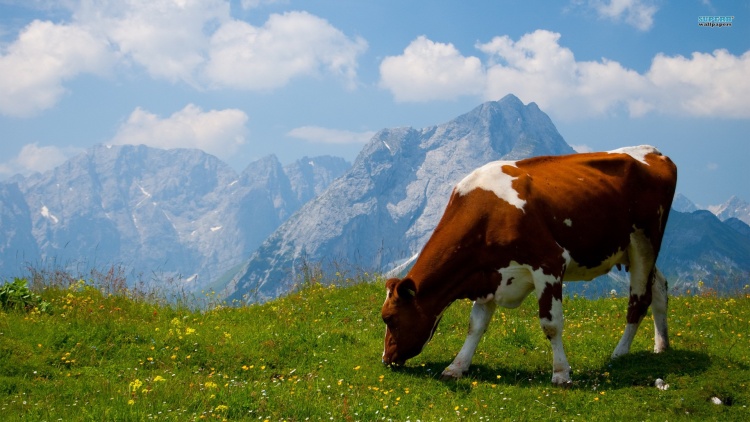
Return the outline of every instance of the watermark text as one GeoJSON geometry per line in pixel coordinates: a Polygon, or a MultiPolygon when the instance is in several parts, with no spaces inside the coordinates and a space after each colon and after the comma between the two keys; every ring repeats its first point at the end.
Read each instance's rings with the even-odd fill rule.
{"type": "Polygon", "coordinates": [[[734,20],[734,16],[698,16],[698,25],[704,27],[731,27],[734,20]]]}

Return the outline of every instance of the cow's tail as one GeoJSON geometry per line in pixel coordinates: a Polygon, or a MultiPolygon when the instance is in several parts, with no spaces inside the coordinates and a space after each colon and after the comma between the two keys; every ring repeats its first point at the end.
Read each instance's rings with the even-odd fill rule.
{"type": "Polygon", "coordinates": [[[399,264],[384,274],[385,278],[404,278],[414,265],[420,253],[413,254],[413,256],[402,263],[399,264]]]}

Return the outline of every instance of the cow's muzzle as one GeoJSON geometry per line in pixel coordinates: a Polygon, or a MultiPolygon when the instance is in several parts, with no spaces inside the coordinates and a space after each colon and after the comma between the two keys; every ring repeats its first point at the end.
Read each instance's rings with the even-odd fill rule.
{"type": "Polygon", "coordinates": [[[383,356],[383,361],[382,359],[383,365],[384,365],[390,368],[398,368],[402,366],[406,363],[406,359],[392,359],[388,357],[383,356]]]}
{"type": "Polygon", "coordinates": [[[392,360],[382,359],[382,363],[386,366],[392,368],[397,368],[401,367],[405,364],[405,360],[392,360]]]}

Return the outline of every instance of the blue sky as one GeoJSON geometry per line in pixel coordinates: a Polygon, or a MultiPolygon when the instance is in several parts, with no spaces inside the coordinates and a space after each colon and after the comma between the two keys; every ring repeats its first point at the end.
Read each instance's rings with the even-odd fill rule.
{"type": "Polygon", "coordinates": [[[709,0],[668,0],[458,1],[247,0],[230,2],[219,0],[0,0],[0,178],[48,170],[95,144],[145,144],[160,148],[196,147],[218,156],[240,171],[251,161],[273,153],[285,164],[306,155],[334,154],[352,161],[365,142],[379,129],[400,126],[424,127],[444,122],[485,102],[513,93],[525,103],[536,102],[553,120],[566,141],[579,150],[610,150],[626,145],[653,144],[672,157],[680,168],[678,191],[702,205],[719,204],[734,194],[750,201],[750,2],[709,0]],[[700,27],[699,16],[733,16],[731,27],[700,27]]]}

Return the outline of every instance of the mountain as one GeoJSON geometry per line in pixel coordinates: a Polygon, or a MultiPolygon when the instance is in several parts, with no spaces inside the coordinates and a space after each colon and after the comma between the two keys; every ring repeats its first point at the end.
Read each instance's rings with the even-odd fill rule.
{"type": "Polygon", "coordinates": [[[174,278],[184,280],[188,289],[199,289],[251,254],[273,230],[300,207],[306,198],[320,190],[347,167],[345,160],[328,157],[306,158],[304,163],[290,164],[293,182],[274,155],[251,163],[240,175],[219,159],[198,150],[180,149],[164,150],[140,146],[102,146],[94,147],[47,173],[21,179],[15,192],[12,185],[5,183],[0,193],[11,199],[2,201],[0,232],[7,238],[16,231],[17,246],[4,248],[2,274],[13,272],[7,251],[25,251],[33,257],[36,251],[43,262],[54,262],[64,267],[81,265],[90,267],[121,265],[137,278],[174,278]],[[300,170],[317,164],[317,173],[300,170]],[[30,230],[24,229],[23,220],[28,218],[30,230]],[[7,216],[16,216],[16,223],[7,216]]]}
{"type": "MultiPolygon", "coordinates": [[[[750,224],[750,203],[736,196],[732,196],[729,200],[722,204],[705,207],[706,209],[716,215],[720,220],[725,221],[734,218],[741,220],[746,224],[750,224]]],[[[677,211],[690,213],[703,208],[698,206],[689,199],[683,195],[678,193],[675,196],[672,206],[677,211]]]]}
{"type": "MultiPolygon", "coordinates": [[[[240,174],[215,157],[193,149],[162,150],[143,146],[96,146],[47,173],[0,181],[0,280],[23,274],[27,266],[73,270],[74,274],[118,264],[129,281],[159,282],[172,279],[187,291],[213,289],[229,300],[260,301],[282,294],[318,272],[346,275],[389,270],[416,254],[427,241],[442,214],[453,185],[473,169],[493,160],[573,153],[547,116],[533,103],[525,105],[512,95],[495,102],[488,102],[444,124],[418,129],[406,127],[381,130],[365,145],[353,165],[334,157],[305,157],[284,167],[274,155],[252,162],[240,174]]],[[[681,194],[676,196],[658,264],[676,291],[710,288],[734,293],[750,272],[750,205],[735,196],[721,206],[711,208],[718,216],[701,210],[681,194]]],[[[567,283],[565,292],[596,296],[615,291],[627,295],[627,273],[615,272],[592,283],[567,283]]]]}
{"type": "Polygon", "coordinates": [[[290,182],[293,192],[297,195],[297,199],[300,204],[304,204],[315,197],[321,194],[332,182],[336,178],[342,175],[350,168],[350,164],[343,159],[338,157],[324,156],[314,158],[304,157],[284,167],[284,171],[290,182]]]}
{"type": "Polygon", "coordinates": [[[750,224],[750,203],[747,202],[733,195],[728,201],[721,205],[709,207],[709,211],[713,213],[723,221],[733,217],[741,220],[747,224],[750,224]]]}
{"type": "Polygon", "coordinates": [[[362,150],[352,167],[323,193],[305,205],[280,226],[231,278],[223,293],[230,300],[264,300],[288,291],[305,274],[308,264],[321,265],[323,271],[345,267],[361,270],[378,270],[389,267],[419,251],[427,240],[442,214],[453,186],[471,170],[490,161],[501,159],[519,159],[537,155],[555,155],[575,152],[561,136],[547,115],[533,103],[525,105],[515,96],[509,95],[499,101],[485,103],[465,114],[443,124],[422,129],[406,128],[385,129],[376,134],[362,150]]]}
{"type": "Polygon", "coordinates": [[[747,281],[747,276],[750,271],[750,226],[737,219],[731,219],[723,222],[709,211],[701,210],[690,213],[681,213],[673,210],[670,214],[658,264],[672,285],[680,292],[691,288],[695,291],[699,281],[706,287],[722,292],[738,292],[747,281]]]}
{"type": "Polygon", "coordinates": [[[736,218],[730,218],[726,220],[725,219],[724,224],[726,225],[742,235],[743,236],[750,238],[750,226],[743,221],[736,218]]]}
{"type": "Polygon", "coordinates": [[[675,210],[681,212],[685,212],[689,213],[695,211],[699,209],[693,202],[681,193],[677,193],[673,198],[672,207],[675,210]]]}
{"type": "Polygon", "coordinates": [[[39,251],[32,235],[30,213],[22,194],[15,182],[14,183],[0,184],[0,225],[3,229],[0,238],[0,268],[12,266],[19,267],[27,262],[36,262],[39,257],[39,251]]]}

